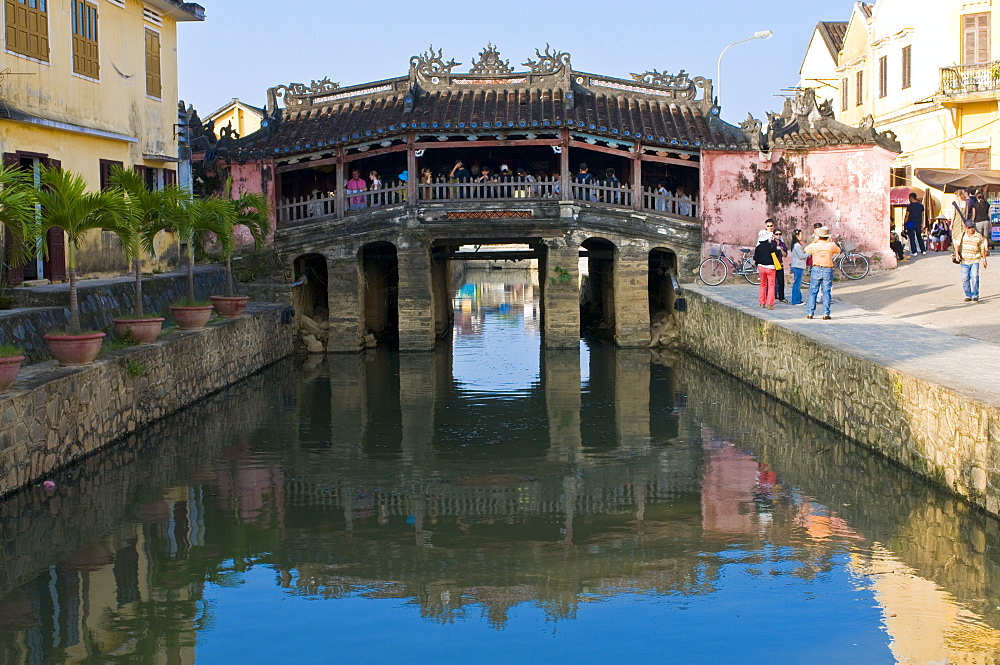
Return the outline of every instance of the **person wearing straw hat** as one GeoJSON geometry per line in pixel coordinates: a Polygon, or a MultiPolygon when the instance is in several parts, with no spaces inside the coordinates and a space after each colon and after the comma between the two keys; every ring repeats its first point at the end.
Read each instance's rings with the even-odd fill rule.
{"type": "Polygon", "coordinates": [[[824,309],[823,320],[831,320],[832,285],[833,281],[834,257],[841,251],[839,246],[830,240],[830,231],[825,225],[815,229],[815,235],[817,239],[805,247],[805,253],[812,255],[812,263],[809,295],[807,303],[807,319],[814,319],[818,296],[821,292],[824,309]]]}

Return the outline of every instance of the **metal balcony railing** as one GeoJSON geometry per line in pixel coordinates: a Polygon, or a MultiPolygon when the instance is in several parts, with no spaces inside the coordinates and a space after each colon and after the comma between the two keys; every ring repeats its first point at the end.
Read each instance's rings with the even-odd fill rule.
{"type": "Polygon", "coordinates": [[[953,95],[1000,90],[1000,60],[987,63],[941,68],[941,88],[945,94],[953,95]]]}

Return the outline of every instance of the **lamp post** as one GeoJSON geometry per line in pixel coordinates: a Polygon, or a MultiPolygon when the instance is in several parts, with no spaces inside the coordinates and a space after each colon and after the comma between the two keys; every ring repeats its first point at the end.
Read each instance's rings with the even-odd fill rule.
{"type": "Polygon", "coordinates": [[[717,67],[717,76],[715,82],[715,95],[717,100],[721,102],[721,63],[724,55],[728,49],[739,44],[758,39],[769,39],[773,34],[771,30],[756,31],[752,37],[735,42],[725,47],[719,55],[717,67]]]}

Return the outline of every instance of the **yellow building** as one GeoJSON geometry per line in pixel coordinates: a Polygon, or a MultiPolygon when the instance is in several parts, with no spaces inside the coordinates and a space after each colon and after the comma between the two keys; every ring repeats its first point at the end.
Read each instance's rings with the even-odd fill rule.
{"type": "MultiPolygon", "coordinates": [[[[0,149],[6,164],[14,164],[35,172],[43,165],[54,165],[81,174],[94,189],[103,187],[112,164],[140,169],[152,187],[177,182],[178,147],[175,126],[178,122],[177,22],[204,20],[204,10],[199,4],[168,0],[3,0],[4,42],[0,60],[0,149]]],[[[51,259],[27,265],[24,270],[24,278],[64,279],[65,272],[61,238],[58,233],[50,236],[51,259]]],[[[81,266],[85,273],[86,255],[81,247],[81,266]]]]}
{"type": "MultiPolygon", "coordinates": [[[[991,39],[991,26],[1000,15],[998,0],[878,0],[873,4],[855,3],[834,62],[830,65],[830,40],[813,38],[801,69],[801,85],[816,87],[818,78],[828,85],[823,88],[834,101],[835,119],[850,125],[862,124],[870,115],[878,131],[892,130],[904,149],[893,165],[893,185],[924,187],[912,177],[913,168],[1000,168],[996,155],[1000,148],[997,115],[1000,92],[1000,40],[991,39]]],[[[950,206],[951,197],[934,190],[927,195],[933,213],[950,206]]]]}
{"type": "Polygon", "coordinates": [[[262,121],[265,115],[265,110],[245,103],[234,97],[232,101],[205,117],[203,121],[213,123],[216,137],[220,139],[223,129],[227,128],[241,137],[246,136],[260,129],[262,121]]]}

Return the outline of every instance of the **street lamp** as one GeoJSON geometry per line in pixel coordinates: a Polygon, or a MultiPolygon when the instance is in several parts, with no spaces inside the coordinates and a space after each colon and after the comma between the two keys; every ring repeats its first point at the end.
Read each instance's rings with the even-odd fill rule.
{"type": "Polygon", "coordinates": [[[724,55],[728,49],[736,45],[757,39],[769,39],[773,34],[771,30],[756,31],[752,37],[735,42],[725,47],[719,55],[717,67],[717,76],[715,82],[715,95],[717,100],[721,101],[721,63],[724,55]]]}

